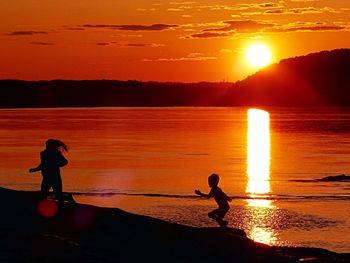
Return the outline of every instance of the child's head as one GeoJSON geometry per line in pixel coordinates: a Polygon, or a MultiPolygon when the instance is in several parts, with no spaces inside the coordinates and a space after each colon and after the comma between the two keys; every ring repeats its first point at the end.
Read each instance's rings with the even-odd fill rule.
{"type": "Polygon", "coordinates": [[[48,139],[45,144],[46,145],[46,149],[49,150],[62,150],[68,152],[68,146],[66,144],[59,140],[53,139],[48,139]]]}
{"type": "Polygon", "coordinates": [[[214,173],[212,174],[208,177],[208,183],[209,187],[212,187],[210,188],[217,186],[219,182],[219,175],[214,173]]]}

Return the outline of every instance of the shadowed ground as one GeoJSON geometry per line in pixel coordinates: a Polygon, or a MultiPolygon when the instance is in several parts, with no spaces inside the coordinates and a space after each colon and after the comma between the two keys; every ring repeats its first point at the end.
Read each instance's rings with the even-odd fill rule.
{"type": "MultiPolygon", "coordinates": [[[[244,231],[228,228],[196,228],[167,222],[149,217],[132,214],[119,209],[105,208],[73,203],[66,203],[62,204],[56,215],[50,218],[45,218],[38,213],[39,192],[28,192],[16,191],[0,188],[0,206],[2,210],[0,220],[0,262],[135,262],[243,262],[350,262],[350,254],[338,254],[322,249],[272,247],[255,242],[245,237],[244,231]]],[[[48,214],[54,210],[56,203],[52,202],[41,211],[48,214]]]]}

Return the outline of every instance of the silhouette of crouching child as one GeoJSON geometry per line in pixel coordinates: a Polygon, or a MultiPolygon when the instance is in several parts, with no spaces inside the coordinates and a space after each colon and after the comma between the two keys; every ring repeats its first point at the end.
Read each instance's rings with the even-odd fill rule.
{"type": "Polygon", "coordinates": [[[199,190],[195,190],[195,193],[200,196],[204,197],[209,198],[213,197],[218,205],[219,207],[220,208],[214,210],[209,213],[208,212],[208,217],[216,221],[220,226],[225,227],[227,226],[228,222],[224,220],[223,219],[230,208],[229,203],[232,199],[225,194],[218,186],[219,181],[219,177],[217,174],[213,173],[208,178],[208,184],[211,189],[211,190],[208,195],[203,193],[199,190]]]}
{"type": "Polygon", "coordinates": [[[42,176],[41,191],[41,198],[44,199],[49,195],[50,188],[52,188],[56,199],[61,202],[63,201],[62,185],[62,181],[60,171],[60,167],[66,166],[68,163],[67,159],[63,156],[62,152],[68,152],[68,148],[66,144],[59,140],[50,139],[45,142],[46,148],[40,154],[41,163],[37,167],[29,169],[30,173],[34,172],[41,171],[42,176]]]}

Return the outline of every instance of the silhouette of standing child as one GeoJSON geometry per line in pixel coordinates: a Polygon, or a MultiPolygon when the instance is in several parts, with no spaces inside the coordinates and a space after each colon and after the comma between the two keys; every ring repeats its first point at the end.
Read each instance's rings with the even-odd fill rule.
{"type": "Polygon", "coordinates": [[[211,189],[211,190],[208,195],[203,193],[199,190],[195,190],[195,193],[200,196],[204,197],[209,198],[213,197],[215,200],[219,207],[219,208],[214,210],[209,213],[208,212],[208,217],[216,221],[220,226],[225,227],[227,226],[228,222],[224,220],[223,219],[226,214],[230,208],[229,203],[232,199],[225,194],[218,186],[219,181],[219,177],[217,174],[213,173],[208,178],[208,184],[211,189]]]}
{"type": "Polygon", "coordinates": [[[40,156],[41,162],[37,167],[29,169],[30,173],[34,172],[41,171],[42,176],[41,191],[41,198],[47,198],[50,188],[52,187],[55,197],[59,201],[63,201],[62,186],[62,181],[60,172],[60,168],[68,164],[68,162],[62,154],[63,151],[68,152],[68,148],[66,144],[59,140],[50,139],[46,141],[46,149],[40,152],[40,156]]]}

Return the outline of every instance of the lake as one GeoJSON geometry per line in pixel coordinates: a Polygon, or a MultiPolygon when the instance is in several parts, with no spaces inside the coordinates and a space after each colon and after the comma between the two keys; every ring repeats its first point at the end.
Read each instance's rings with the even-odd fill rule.
{"type": "Polygon", "coordinates": [[[215,201],[194,196],[194,188],[208,193],[207,177],[214,172],[220,175],[220,187],[232,198],[231,209],[226,216],[230,226],[244,229],[249,236],[257,241],[273,245],[320,247],[339,252],[350,252],[350,182],[321,182],[316,180],[324,177],[350,173],[350,108],[268,108],[266,112],[244,108],[119,108],[9,109],[0,110],[0,186],[22,190],[40,190],[40,173],[29,174],[28,169],[39,164],[39,154],[48,138],[62,139],[70,148],[66,156],[70,164],[61,170],[65,192],[74,192],[76,201],[102,206],[117,207],[133,212],[193,226],[216,226],[206,215],[216,207],[215,201]]]}

